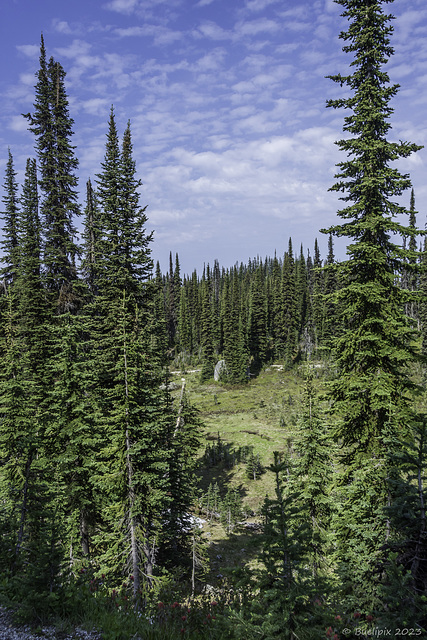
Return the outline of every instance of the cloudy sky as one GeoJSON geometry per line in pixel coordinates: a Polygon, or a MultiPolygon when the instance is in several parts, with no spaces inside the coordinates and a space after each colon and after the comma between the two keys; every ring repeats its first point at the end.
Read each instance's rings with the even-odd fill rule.
{"type": "MultiPolygon", "coordinates": [[[[74,142],[80,162],[79,183],[83,202],[86,179],[95,177],[103,157],[109,109],[114,104],[119,132],[131,121],[138,173],[142,181],[141,202],[148,205],[149,226],[156,231],[152,254],[165,271],[170,250],[179,254],[184,273],[217,260],[226,267],[254,256],[282,255],[291,235],[296,249],[302,244],[312,252],[314,239],[318,236],[323,258],[328,240],[318,230],[335,222],[339,201],[327,188],[334,182],[335,163],[343,159],[333,142],[341,137],[344,113],[325,108],[326,99],[340,95],[342,90],[324,76],[346,71],[351,58],[342,52],[338,34],[348,24],[340,15],[342,8],[331,0],[53,0],[2,0],[0,10],[0,48],[2,61],[0,76],[0,176],[4,176],[8,146],[11,150],[20,179],[28,156],[33,155],[33,138],[20,114],[32,110],[40,37],[43,30],[48,57],[53,56],[66,69],[71,114],[75,121],[74,142]]],[[[391,137],[427,145],[427,9],[424,0],[397,0],[387,7],[396,17],[392,42],[396,52],[387,66],[392,81],[402,86],[394,102],[391,137]]],[[[412,176],[420,226],[425,226],[427,209],[427,148],[399,164],[399,168],[412,176]]],[[[336,245],[337,254],[343,258],[345,249],[336,245]]]]}

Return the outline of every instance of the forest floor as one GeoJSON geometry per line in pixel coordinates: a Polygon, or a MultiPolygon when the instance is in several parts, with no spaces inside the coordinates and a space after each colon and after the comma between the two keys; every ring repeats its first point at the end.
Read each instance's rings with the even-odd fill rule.
{"type": "Polygon", "coordinates": [[[100,640],[101,634],[95,630],[89,631],[82,629],[75,629],[72,631],[63,631],[54,626],[43,626],[33,629],[28,625],[16,625],[13,621],[11,612],[0,606],[0,640],[40,640],[40,638],[55,640],[100,640]]]}
{"type": "MultiPolygon", "coordinates": [[[[208,583],[215,585],[231,570],[247,565],[256,566],[258,527],[262,521],[261,510],[265,497],[275,497],[274,476],[267,468],[273,463],[273,452],[291,452],[297,432],[297,424],[300,413],[306,370],[306,364],[287,372],[280,364],[268,367],[247,384],[229,385],[220,383],[200,384],[200,374],[193,370],[172,372],[172,382],[179,383],[185,378],[188,398],[191,404],[198,409],[204,428],[198,463],[199,486],[202,499],[197,516],[205,520],[202,527],[202,537],[208,544],[210,570],[205,578],[208,583]],[[220,497],[224,498],[228,489],[236,489],[241,498],[243,515],[231,534],[227,534],[218,517],[208,518],[204,509],[203,499],[210,485],[218,484],[220,497]],[[263,472],[255,479],[249,477],[247,468],[250,452],[259,459],[263,472]],[[217,445],[220,440],[225,457],[214,464],[206,459],[207,448],[217,445]],[[242,449],[246,451],[246,460],[242,460],[242,449]]],[[[322,364],[314,363],[315,378],[323,375],[322,364]]]]}

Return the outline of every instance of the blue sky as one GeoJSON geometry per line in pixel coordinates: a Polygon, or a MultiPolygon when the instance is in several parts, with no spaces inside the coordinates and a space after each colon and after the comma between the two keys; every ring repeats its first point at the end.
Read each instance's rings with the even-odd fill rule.
{"type": "MultiPolygon", "coordinates": [[[[33,155],[34,140],[21,114],[32,110],[41,30],[44,35],[47,53],[63,64],[75,133],[73,141],[80,161],[79,188],[83,203],[86,179],[95,177],[103,157],[109,109],[114,104],[119,132],[131,121],[137,170],[142,182],[141,203],[148,206],[149,228],[156,230],[152,256],[167,270],[169,251],[178,252],[184,273],[217,260],[225,267],[255,256],[283,255],[290,235],[297,251],[301,243],[311,251],[316,236],[325,258],[327,239],[318,230],[335,222],[340,202],[328,189],[334,183],[335,163],[344,159],[333,142],[342,136],[343,112],[325,108],[326,99],[344,94],[326,75],[346,71],[351,58],[342,52],[338,34],[348,24],[340,15],[342,8],[331,0],[110,0],[2,0],[0,11],[1,36],[0,111],[0,176],[4,176],[7,150],[10,146],[20,180],[28,157],[33,155]]],[[[396,16],[392,43],[396,51],[387,66],[392,82],[398,82],[402,88],[392,104],[395,110],[390,138],[427,145],[427,9],[424,0],[397,0],[386,8],[396,16]]],[[[399,169],[410,173],[415,191],[419,226],[425,228],[427,205],[427,148],[399,163],[399,169]]],[[[344,257],[344,246],[335,246],[338,257],[344,257]]],[[[409,204],[409,192],[402,201],[409,204]]]]}

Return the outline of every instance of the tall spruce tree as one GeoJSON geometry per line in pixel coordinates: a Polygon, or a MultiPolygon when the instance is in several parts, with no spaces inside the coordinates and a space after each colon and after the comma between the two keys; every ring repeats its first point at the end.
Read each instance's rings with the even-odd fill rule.
{"type": "Polygon", "coordinates": [[[213,341],[212,328],[213,321],[212,314],[211,289],[211,282],[209,272],[202,278],[201,287],[201,305],[200,328],[200,338],[201,350],[203,362],[202,361],[201,381],[204,382],[213,376],[215,365],[215,358],[213,341]]]}
{"type": "Polygon", "coordinates": [[[152,263],[150,253],[151,234],[147,234],[145,208],[139,205],[139,186],[133,157],[130,127],[128,123],[120,149],[113,109],[110,114],[105,157],[98,177],[99,237],[96,264],[97,294],[94,298],[92,316],[92,345],[94,364],[96,368],[95,399],[98,408],[98,428],[104,432],[104,444],[99,453],[99,472],[94,480],[103,500],[101,534],[94,537],[94,543],[104,548],[99,560],[105,572],[118,581],[122,575],[132,575],[134,598],[139,601],[141,587],[152,583],[162,521],[169,505],[172,476],[169,471],[169,462],[173,452],[174,419],[169,394],[160,388],[164,378],[162,368],[164,363],[159,342],[161,317],[156,317],[156,286],[151,279],[152,263]],[[108,541],[107,546],[100,542],[102,538],[108,541]]]}
{"type": "Polygon", "coordinates": [[[404,366],[414,357],[410,340],[411,333],[402,310],[403,295],[395,276],[405,267],[402,248],[393,243],[391,235],[397,232],[403,235],[409,231],[394,219],[400,214],[407,213],[405,208],[392,200],[410,186],[409,177],[390,167],[390,163],[419,149],[418,145],[404,142],[392,143],[385,138],[391,126],[388,121],[393,111],[388,103],[398,90],[398,85],[389,85],[389,78],[383,67],[393,52],[389,39],[392,29],[389,24],[391,17],[382,12],[383,1],[335,0],[346,9],[342,15],[350,21],[349,30],[339,35],[347,44],[342,50],[354,54],[353,74],[330,76],[332,80],[349,88],[351,97],[328,101],[328,107],[349,109],[353,113],[345,118],[344,130],[351,136],[336,143],[350,158],[339,164],[338,180],[330,190],[348,193],[340,199],[350,204],[337,213],[345,222],[328,229],[329,233],[353,239],[347,250],[349,258],[340,263],[339,270],[344,284],[338,295],[342,303],[345,326],[344,335],[337,341],[336,352],[340,375],[334,386],[333,396],[343,415],[338,432],[346,444],[353,444],[367,452],[381,448],[384,425],[388,424],[390,411],[400,420],[407,401],[406,392],[411,385],[404,366]]]}
{"type": "Polygon", "coordinates": [[[254,373],[258,373],[267,360],[268,356],[267,323],[267,301],[265,289],[265,280],[263,276],[262,264],[256,270],[251,283],[249,309],[248,332],[248,342],[251,359],[251,367],[254,373]]]}
{"type": "Polygon", "coordinates": [[[280,348],[282,356],[285,360],[286,364],[290,366],[297,352],[298,338],[298,327],[299,323],[298,316],[298,310],[296,293],[295,270],[295,264],[291,239],[289,239],[289,249],[285,254],[282,269],[281,294],[281,311],[280,315],[281,321],[281,327],[282,343],[280,348]]]}
{"type": "Polygon", "coordinates": [[[19,263],[18,236],[19,209],[18,194],[18,186],[16,182],[16,173],[14,169],[13,157],[9,148],[5,175],[4,188],[5,194],[3,197],[4,210],[2,214],[3,225],[1,246],[3,254],[1,260],[4,265],[0,272],[3,279],[4,288],[7,288],[16,278],[19,263]]]}
{"type": "Polygon", "coordinates": [[[247,376],[248,356],[245,349],[243,332],[240,318],[239,295],[239,284],[236,270],[233,270],[233,279],[225,278],[223,296],[224,303],[223,316],[223,339],[224,345],[223,354],[226,366],[226,376],[224,376],[230,383],[237,383],[247,381],[247,376]]]}
{"type": "Polygon", "coordinates": [[[42,35],[40,51],[40,67],[36,75],[34,112],[25,116],[29,122],[29,128],[36,137],[36,149],[40,168],[41,210],[44,237],[43,256],[47,287],[52,294],[52,299],[59,312],[72,310],[76,304],[75,295],[72,291],[72,286],[77,277],[76,262],[79,250],[75,240],[76,232],[73,218],[78,215],[76,170],[78,166],[78,161],[75,155],[75,148],[71,143],[73,120],[69,115],[68,100],[64,84],[65,72],[61,65],[52,58],[47,62],[44,40],[42,35]]]}
{"type": "Polygon", "coordinates": [[[350,23],[347,31],[339,35],[345,42],[344,51],[353,54],[352,74],[330,76],[332,80],[349,90],[350,96],[328,101],[328,107],[348,109],[351,113],[345,117],[344,130],[348,136],[336,143],[348,159],[338,164],[337,181],[330,190],[346,193],[341,198],[348,205],[337,213],[343,221],[326,232],[351,239],[347,251],[348,259],[339,264],[340,288],[338,295],[344,326],[342,334],[335,341],[335,355],[339,374],[332,386],[331,395],[338,418],[335,434],[342,444],[346,466],[341,479],[338,548],[344,595],[350,606],[364,606],[368,610],[380,607],[381,565],[390,525],[383,509],[394,500],[388,479],[393,475],[392,457],[402,435],[408,432],[410,393],[412,386],[407,366],[416,356],[412,347],[412,332],[404,313],[404,296],[396,279],[405,267],[405,251],[393,242],[393,235],[409,235],[409,230],[395,219],[407,211],[393,200],[411,185],[408,177],[389,164],[420,149],[418,145],[405,142],[391,142],[386,138],[391,127],[389,119],[393,111],[389,103],[398,90],[398,85],[391,85],[384,67],[393,52],[389,37],[392,32],[391,16],[383,14],[382,0],[336,0],[344,9],[343,15],[350,23]]]}

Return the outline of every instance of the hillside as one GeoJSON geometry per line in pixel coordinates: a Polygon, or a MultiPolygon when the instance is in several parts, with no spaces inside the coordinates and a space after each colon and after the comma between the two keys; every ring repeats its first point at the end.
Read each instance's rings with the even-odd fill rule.
{"type": "MultiPolygon", "coordinates": [[[[199,508],[196,515],[202,520],[203,539],[207,542],[210,565],[207,582],[216,584],[220,578],[232,569],[250,563],[257,551],[258,543],[257,537],[262,521],[262,506],[266,495],[271,498],[275,496],[274,476],[268,468],[273,463],[273,451],[292,454],[294,442],[298,433],[297,425],[300,414],[304,380],[307,370],[306,363],[290,371],[284,370],[283,365],[274,364],[267,367],[247,384],[229,385],[211,381],[207,384],[200,384],[200,373],[194,370],[187,373],[174,371],[172,377],[173,386],[179,387],[184,378],[189,400],[200,412],[200,417],[205,427],[197,464],[197,471],[199,490],[199,508]],[[236,490],[241,500],[242,512],[229,535],[216,510],[216,516],[206,517],[206,506],[208,489],[218,484],[220,502],[224,499],[228,490],[236,490]],[[260,465],[260,470],[255,479],[249,475],[248,467],[252,456],[260,465]]],[[[321,384],[324,371],[324,365],[318,361],[310,366],[321,384]]]]}

